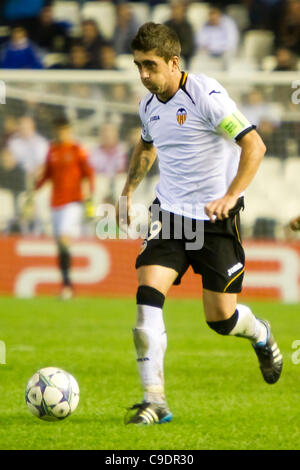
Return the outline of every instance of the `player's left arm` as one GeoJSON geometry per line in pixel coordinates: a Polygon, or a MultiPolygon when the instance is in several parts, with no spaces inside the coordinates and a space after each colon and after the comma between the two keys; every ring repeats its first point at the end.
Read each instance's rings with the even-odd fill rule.
{"type": "Polygon", "coordinates": [[[94,171],[89,162],[88,153],[81,147],[79,153],[79,158],[81,170],[82,177],[81,181],[85,215],[88,218],[93,218],[95,215],[95,209],[93,201],[94,187],[94,171]]]}
{"type": "Polygon", "coordinates": [[[205,210],[206,213],[212,222],[216,219],[222,220],[229,216],[229,212],[235,205],[240,195],[248,186],[254,177],[265,154],[266,148],[259,134],[254,129],[247,133],[237,142],[240,146],[242,150],[241,151],[240,161],[237,173],[226,193],[222,198],[212,201],[206,205],[205,210]]]}
{"type": "Polygon", "coordinates": [[[92,198],[94,191],[94,173],[93,169],[89,163],[88,154],[83,148],[80,148],[79,153],[79,160],[81,169],[82,181],[82,186],[83,196],[85,200],[90,199],[92,198]]]}

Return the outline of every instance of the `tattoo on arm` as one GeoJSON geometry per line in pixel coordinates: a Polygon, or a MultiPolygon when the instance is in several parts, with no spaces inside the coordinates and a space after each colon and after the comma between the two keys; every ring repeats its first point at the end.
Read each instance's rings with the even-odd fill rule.
{"type": "Polygon", "coordinates": [[[136,147],[131,158],[128,172],[127,181],[125,186],[126,190],[134,191],[139,184],[143,179],[150,169],[154,162],[156,158],[156,151],[155,147],[151,144],[147,144],[140,142],[136,147]]]}
{"type": "Polygon", "coordinates": [[[139,184],[148,171],[150,167],[151,159],[149,155],[142,154],[139,158],[134,158],[130,166],[128,177],[129,184],[136,186],[139,184]]]}

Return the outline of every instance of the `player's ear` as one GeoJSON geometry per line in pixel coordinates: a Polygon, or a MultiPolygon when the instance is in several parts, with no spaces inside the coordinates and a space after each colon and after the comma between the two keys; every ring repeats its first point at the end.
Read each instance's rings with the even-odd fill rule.
{"type": "Polygon", "coordinates": [[[171,58],[169,62],[171,69],[172,72],[175,72],[178,68],[179,70],[179,58],[178,56],[175,56],[171,57],[171,58]]]}

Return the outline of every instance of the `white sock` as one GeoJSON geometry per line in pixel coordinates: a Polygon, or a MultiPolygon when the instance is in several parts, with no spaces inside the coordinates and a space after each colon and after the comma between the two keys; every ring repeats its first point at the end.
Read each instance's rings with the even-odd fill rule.
{"type": "Polygon", "coordinates": [[[167,345],[167,338],[163,318],[162,309],[146,305],[138,305],[137,327],[133,329],[134,341],[137,353],[137,360],[139,372],[144,392],[144,400],[150,402],[165,402],[164,385],[163,360],[167,345]]]}
{"type": "Polygon", "coordinates": [[[230,335],[235,336],[244,337],[250,339],[253,344],[261,343],[265,345],[267,338],[267,330],[264,324],[257,319],[252,313],[250,308],[244,305],[238,304],[237,307],[239,317],[237,322],[234,328],[230,333],[230,335]]]}

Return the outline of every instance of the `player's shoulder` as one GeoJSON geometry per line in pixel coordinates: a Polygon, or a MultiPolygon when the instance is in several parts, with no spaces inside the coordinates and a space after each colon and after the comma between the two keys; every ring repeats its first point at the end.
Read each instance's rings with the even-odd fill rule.
{"type": "Polygon", "coordinates": [[[72,149],[75,154],[80,157],[86,157],[88,156],[88,152],[86,147],[83,144],[76,141],[75,140],[72,144],[72,149]]]}
{"type": "Polygon", "coordinates": [[[146,114],[151,103],[155,95],[149,92],[142,98],[139,104],[139,111],[142,115],[146,114]]]}
{"type": "Polygon", "coordinates": [[[203,96],[209,96],[214,93],[227,93],[225,89],[216,79],[205,74],[197,74],[189,73],[188,78],[186,82],[186,86],[187,90],[191,93],[191,95],[197,98],[199,94],[203,96]]]}

